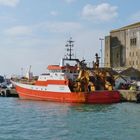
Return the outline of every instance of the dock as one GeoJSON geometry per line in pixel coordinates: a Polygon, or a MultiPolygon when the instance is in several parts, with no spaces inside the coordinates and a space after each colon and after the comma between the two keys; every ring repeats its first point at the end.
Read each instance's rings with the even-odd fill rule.
{"type": "Polygon", "coordinates": [[[121,101],[124,102],[135,102],[140,103],[140,91],[132,90],[119,90],[119,91],[121,95],[121,101]]]}
{"type": "Polygon", "coordinates": [[[0,97],[18,97],[18,94],[14,88],[8,89],[7,88],[5,89],[1,88],[0,91],[0,97]]]}

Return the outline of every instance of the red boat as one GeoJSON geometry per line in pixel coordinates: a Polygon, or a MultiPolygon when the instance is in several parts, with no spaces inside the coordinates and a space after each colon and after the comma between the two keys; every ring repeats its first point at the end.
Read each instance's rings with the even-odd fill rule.
{"type": "MultiPolygon", "coordinates": [[[[61,61],[60,65],[49,65],[48,68],[48,73],[43,74],[38,77],[38,80],[34,81],[33,83],[29,82],[28,83],[14,82],[15,86],[16,86],[16,90],[19,95],[20,99],[42,100],[48,101],[63,102],[76,103],[97,104],[105,104],[116,103],[120,102],[121,97],[119,92],[117,91],[104,89],[104,90],[100,89],[97,89],[97,87],[95,77],[89,70],[85,69],[85,65],[77,59],[72,59],[71,56],[71,49],[70,51],[69,58],[63,58],[61,61]],[[65,62],[76,62],[75,66],[65,62]]],[[[69,41],[70,45],[69,45],[70,47],[72,42],[71,40],[69,41]]]]}

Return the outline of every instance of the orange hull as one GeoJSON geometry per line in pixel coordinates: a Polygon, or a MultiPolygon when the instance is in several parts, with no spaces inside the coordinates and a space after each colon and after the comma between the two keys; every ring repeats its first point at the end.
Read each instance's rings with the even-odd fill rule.
{"type": "Polygon", "coordinates": [[[16,86],[16,90],[18,93],[20,98],[22,99],[39,100],[51,101],[60,102],[78,103],[95,104],[105,104],[116,103],[120,102],[121,98],[120,93],[117,91],[96,91],[88,93],[82,92],[72,92],[70,93],[66,92],[62,93],[58,92],[40,91],[28,89],[18,86],[16,86]]]}

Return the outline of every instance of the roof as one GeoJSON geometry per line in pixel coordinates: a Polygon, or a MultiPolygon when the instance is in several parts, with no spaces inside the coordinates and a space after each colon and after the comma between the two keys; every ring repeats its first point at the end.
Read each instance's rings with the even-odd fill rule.
{"type": "Polygon", "coordinates": [[[75,66],[66,66],[52,65],[48,65],[47,69],[50,70],[67,70],[65,69],[73,70],[77,70],[77,67],[75,66]]]}
{"type": "MultiPolygon", "coordinates": [[[[112,69],[113,68],[104,67],[103,68],[99,68],[100,71],[104,71],[109,73],[111,75],[118,75],[118,72],[112,69]]],[[[90,70],[95,70],[95,67],[94,69],[92,68],[87,68],[90,70]]]]}
{"type": "Polygon", "coordinates": [[[118,72],[116,71],[111,68],[101,68],[104,70],[107,72],[108,72],[112,75],[118,75],[118,72]]]}
{"type": "Polygon", "coordinates": [[[110,32],[114,32],[121,31],[134,28],[139,27],[140,27],[140,22],[136,22],[138,23],[135,23],[122,27],[118,29],[113,30],[110,32]]]}
{"type": "Polygon", "coordinates": [[[132,67],[129,67],[129,68],[119,73],[122,75],[131,76],[135,76],[140,77],[140,71],[132,67]]]}
{"type": "Polygon", "coordinates": [[[62,70],[64,68],[58,65],[48,65],[47,69],[50,70],[62,70]]]}
{"type": "Polygon", "coordinates": [[[122,79],[126,82],[127,82],[127,78],[123,75],[117,74],[119,75],[114,76],[115,81],[116,80],[121,78],[122,79]]]}

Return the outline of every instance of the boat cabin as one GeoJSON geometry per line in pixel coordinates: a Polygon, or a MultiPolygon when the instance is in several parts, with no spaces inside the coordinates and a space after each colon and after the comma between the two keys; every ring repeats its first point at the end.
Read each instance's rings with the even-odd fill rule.
{"type": "Polygon", "coordinates": [[[42,81],[53,80],[64,80],[62,81],[67,80],[72,80],[72,81],[76,80],[77,76],[78,78],[78,72],[76,63],[75,65],[71,65],[67,63],[66,64],[64,63],[65,59],[62,59],[60,65],[48,65],[47,70],[48,68],[48,73],[43,74],[39,76],[38,81],[42,81]]]}

